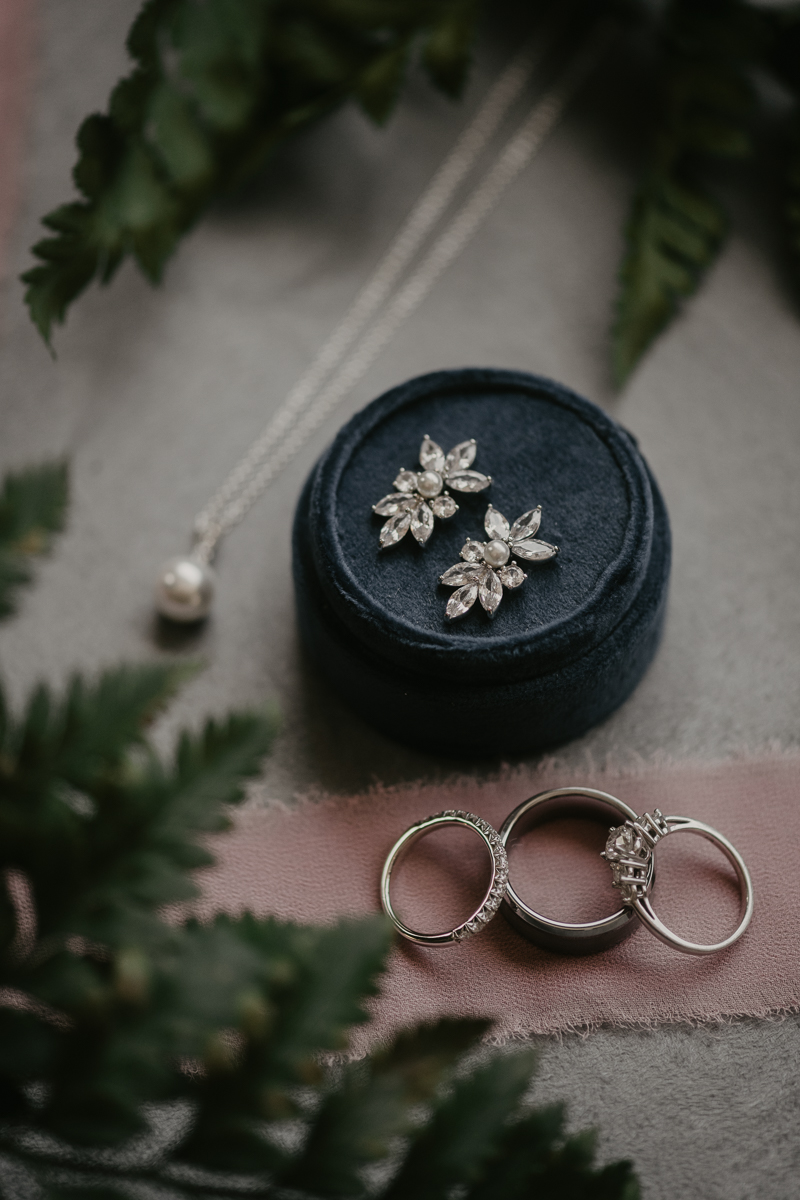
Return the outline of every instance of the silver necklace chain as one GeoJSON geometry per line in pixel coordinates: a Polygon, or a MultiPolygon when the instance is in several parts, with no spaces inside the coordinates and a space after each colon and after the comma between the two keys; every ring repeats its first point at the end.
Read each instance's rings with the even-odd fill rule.
{"type": "Polygon", "coordinates": [[[404,283],[397,284],[509,110],[525,87],[539,53],[528,47],[501,73],[479,110],[458,139],[353,304],[268,424],[194,521],[193,560],[208,565],[221,538],[241,521],[258,498],[338,403],[349,393],[400,327],[426,297],[440,275],[462,251],[508,187],[536,153],[604,48],[608,31],[604,29],[589,38],[550,89],[537,102],[404,283]]]}

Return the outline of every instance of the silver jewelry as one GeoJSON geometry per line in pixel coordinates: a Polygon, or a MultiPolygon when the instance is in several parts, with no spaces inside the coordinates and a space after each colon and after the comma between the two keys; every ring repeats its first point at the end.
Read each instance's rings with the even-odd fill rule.
{"type": "Polygon", "coordinates": [[[446,487],[461,493],[477,493],[491,485],[491,477],[470,469],[477,453],[477,442],[473,439],[459,443],[445,456],[443,449],[426,434],[423,439],[419,453],[420,471],[401,469],[394,481],[395,493],[384,496],[373,508],[374,514],[389,517],[380,531],[380,547],[385,548],[397,544],[410,529],[417,542],[424,547],[433,530],[435,517],[445,519],[453,516],[459,509],[446,487]]]}
{"type": "Polygon", "coordinates": [[[156,608],[161,615],[182,623],[200,620],[206,617],[210,611],[215,591],[216,573],[208,563],[199,558],[172,558],[162,568],[156,588],[156,608]]]}
{"type": "Polygon", "coordinates": [[[387,858],[381,875],[381,901],[383,909],[403,937],[421,945],[436,946],[462,942],[485,927],[496,914],[506,888],[508,877],[508,863],[505,848],[497,831],[484,819],[463,810],[448,810],[429,817],[410,826],[394,845],[387,858]],[[488,850],[491,858],[491,878],[486,895],[478,908],[469,919],[454,929],[436,934],[425,934],[411,929],[400,919],[393,907],[390,892],[392,872],[402,854],[406,852],[414,842],[430,833],[434,828],[449,824],[464,826],[478,833],[488,850]]]}
{"type": "Polygon", "coordinates": [[[534,156],[608,43],[610,30],[604,26],[593,32],[554,84],[540,97],[439,234],[412,265],[479,157],[527,83],[536,53],[526,47],[496,81],[475,117],[456,142],[349,310],[266,426],[195,519],[191,554],[169,561],[159,576],[155,599],[158,611],[175,621],[191,622],[206,616],[211,602],[210,592],[203,601],[195,589],[174,589],[173,575],[185,575],[191,565],[207,570],[220,540],[243,519],[257,499],[297,453],[333,409],[351,391],[398,329],[429,293],[439,277],[464,248],[512,182],[534,156]]]}
{"type": "Polygon", "coordinates": [[[534,538],[541,521],[542,510],[540,506],[523,514],[510,526],[508,520],[490,504],[485,515],[484,526],[490,539],[487,544],[469,539],[459,553],[466,565],[457,564],[440,576],[440,584],[457,588],[447,603],[446,616],[451,620],[464,616],[479,598],[483,608],[490,616],[494,615],[503,597],[503,588],[512,589],[519,587],[527,577],[518,564],[511,559],[512,553],[532,563],[542,563],[556,557],[560,547],[534,538]]]}
{"type": "Polygon", "coordinates": [[[753,889],[749,872],[740,854],[722,834],[705,824],[688,817],[674,816],[664,817],[658,808],[653,813],[627,819],[623,825],[610,829],[605,850],[601,852],[611,867],[613,886],[620,891],[624,904],[630,907],[654,935],[667,944],[683,952],[695,955],[705,955],[726,949],[738,940],[748,927],[753,913],[753,889]],[[649,898],[652,887],[652,867],[655,847],[665,837],[679,831],[696,833],[718,846],[730,861],[737,875],[741,891],[742,914],[739,924],[733,933],[718,943],[707,945],[694,943],[682,938],[667,928],[655,914],[649,898]]]}
{"type": "MultiPolygon", "coordinates": [[[[544,948],[568,954],[583,955],[607,949],[623,940],[640,927],[633,910],[626,905],[604,918],[588,922],[566,922],[547,917],[530,907],[522,898],[513,883],[509,880],[501,911],[512,926],[527,939],[544,948]]],[[[567,817],[585,817],[606,827],[609,818],[618,814],[625,819],[635,819],[635,812],[622,801],[605,792],[590,788],[563,787],[539,793],[521,803],[506,818],[498,833],[507,850],[532,829],[552,820],[567,817]]],[[[646,877],[652,884],[655,868],[652,859],[646,870],[646,877]]]]}

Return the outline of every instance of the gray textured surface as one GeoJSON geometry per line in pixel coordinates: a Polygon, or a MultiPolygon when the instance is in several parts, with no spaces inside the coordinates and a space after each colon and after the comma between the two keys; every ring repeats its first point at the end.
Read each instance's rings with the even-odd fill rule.
{"type": "MultiPolygon", "coordinates": [[[[201,636],[170,640],[154,627],[149,602],[152,575],[162,559],[184,548],[193,516],[280,400],[333,326],[505,55],[481,61],[465,106],[456,109],[415,82],[386,133],[374,130],[356,111],[342,114],[283,153],[261,189],[202,224],[182,248],[157,293],[128,267],[109,291],[94,290],[76,307],[51,363],[21,309],[17,284],[6,285],[0,350],[3,464],[67,451],[75,469],[72,523],[19,619],[0,634],[3,668],[18,696],[38,677],[156,653],[203,654],[209,667],[178,703],[163,734],[210,711],[275,698],[285,713],[285,730],[264,784],[267,797],[448,774],[453,764],[407,752],[369,731],[335,703],[301,659],[295,639],[289,571],[289,522],[303,475],[342,419],[386,387],[422,370],[468,364],[520,367],[555,376],[604,405],[636,434],[666,494],[675,534],[675,564],[666,640],[648,678],[622,710],[560,756],[570,763],[653,755],[717,757],[774,743],[797,745],[800,713],[800,565],[795,528],[800,501],[800,329],[766,251],[771,240],[756,209],[742,201],[737,231],[702,293],[647,360],[621,398],[608,388],[605,339],[638,141],[613,62],[606,65],[473,243],[358,388],[222,550],[222,593],[215,620],[201,636]]],[[[799,1025],[791,1021],[697,1030],[609,1031],[544,1044],[539,1093],[568,1099],[574,1124],[599,1123],[604,1153],[636,1158],[649,1200],[752,1197],[786,1200],[797,1194],[799,1025]]],[[[41,55],[23,210],[12,247],[12,267],[23,267],[39,214],[65,198],[74,129],[85,112],[100,106],[123,65],[122,40],[134,3],[52,0],[43,5],[41,55]]]]}

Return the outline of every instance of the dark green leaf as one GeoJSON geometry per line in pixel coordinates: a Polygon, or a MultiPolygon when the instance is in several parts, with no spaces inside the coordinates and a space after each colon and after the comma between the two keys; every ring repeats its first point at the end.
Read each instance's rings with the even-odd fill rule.
{"type": "Polygon", "coordinates": [[[439,1085],[444,1074],[487,1028],[488,1023],[473,1021],[441,1021],[436,1024],[403,1033],[387,1051],[380,1052],[369,1061],[350,1066],[336,1089],[326,1097],[312,1125],[301,1155],[282,1179],[283,1184],[321,1196],[345,1196],[360,1192],[360,1173],[367,1164],[388,1154],[393,1139],[409,1131],[410,1108],[413,1103],[428,1099],[439,1085]]]}
{"type": "Polygon", "coordinates": [[[514,1114],[529,1085],[535,1059],[534,1052],[527,1050],[511,1054],[498,1056],[455,1085],[451,1093],[435,1107],[431,1120],[414,1140],[398,1172],[385,1194],[385,1200],[404,1200],[412,1195],[415,1200],[440,1200],[458,1186],[477,1182],[482,1176],[486,1165],[496,1153],[501,1143],[504,1129],[514,1114]]]}
{"type": "Polygon", "coordinates": [[[616,382],[623,383],[648,346],[676,314],[682,301],[694,292],[721,247],[728,223],[721,207],[700,182],[705,159],[743,157],[751,151],[749,123],[755,96],[748,77],[748,68],[762,53],[765,35],[762,19],[740,0],[671,0],[665,15],[665,47],[662,111],[653,140],[650,168],[635,197],[626,235],[627,246],[620,274],[620,290],[613,336],[613,360],[616,382]]]}
{"type": "Polygon", "coordinates": [[[355,93],[364,110],[378,123],[384,123],[395,105],[401,84],[405,74],[410,47],[409,43],[402,43],[371,62],[360,78],[356,87],[355,93]]]}
{"type": "Polygon", "coordinates": [[[795,3],[784,6],[765,8],[759,14],[764,24],[765,63],[782,83],[796,95],[800,97],[800,4],[795,3]]]}
{"type": "Polygon", "coordinates": [[[171,180],[180,187],[190,188],[204,186],[213,175],[214,164],[210,143],[190,103],[173,88],[165,83],[155,88],[150,99],[149,112],[151,125],[150,140],[171,180]]]}
{"type": "Polygon", "coordinates": [[[60,532],[64,524],[68,493],[68,477],[66,464],[57,461],[5,475],[0,493],[0,619],[15,611],[15,590],[31,580],[30,559],[43,554],[49,550],[53,534],[60,532]]]}
{"type": "Polygon", "coordinates": [[[614,369],[617,382],[623,383],[647,347],[674,315],[681,301],[695,291],[706,269],[715,258],[727,227],[725,213],[713,199],[665,177],[653,174],[638,194],[626,233],[628,246],[621,270],[621,288],[614,331],[614,369]]]}
{"type": "Polygon", "coordinates": [[[153,663],[139,666],[122,666],[106,670],[96,681],[88,682],[80,676],[73,676],[63,697],[58,700],[44,684],[36,689],[30,698],[24,718],[10,730],[4,748],[8,785],[22,790],[48,778],[57,777],[78,788],[92,785],[99,776],[120,766],[132,744],[140,739],[144,728],[195,669],[182,665],[153,663]]]}
{"type": "Polygon", "coordinates": [[[470,65],[479,9],[476,0],[455,0],[445,6],[441,16],[426,39],[423,54],[423,62],[431,77],[438,87],[453,97],[459,96],[463,90],[470,65]]]}
{"type": "Polygon", "coordinates": [[[216,0],[149,0],[134,23],[127,42],[135,67],[111,94],[108,113],[87,118],[79,132],[75,179],[85,201],[60,207],[43,220],[58,236],[41,240],[32,250],[40,262],[23,275],[30,314],[47,342],[74,299],[95,278],[108,283],[124,257],[133,256],[150,281],[158,282],[173,248],[215,198],[246,181],[283,139],[354,97],[375,120],[384,121],[396,99],[413,42],[423,34],[426,67],[437,85],[454,95],[464,83],[478,0],[216,0]]]}
{"type": "Polygon", "coordinates": [[[785,211],[787,238],[793,271],[796,279],[800,281],[800,115],[795,112],[790,133],[788,149],[788,166],[786,172],[786,194],[785,211]]]}
{"type": "Polygon", "coordinates": [[[289,1083],[316,1079],[320,1074],[314,1058],[322,1050],[340,1050],[347,1046],[349,1028],[368,1019],[363,1001],[377,992],[377,984],[391,940],[391,927],[383,917],[344,921],[330,928],[289,927],[288,932],[294,978],[288,987],[273,1030],[273,1044],[269,1050],[270,1068],[277,1082],[289,1083]]]}

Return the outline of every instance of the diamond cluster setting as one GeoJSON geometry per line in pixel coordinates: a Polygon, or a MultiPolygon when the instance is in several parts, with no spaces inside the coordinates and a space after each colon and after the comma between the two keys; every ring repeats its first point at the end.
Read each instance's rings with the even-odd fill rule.
{"type": "Polygon", "coordinates": [[[601,854],[610,865],[612,874],[612,886],[620,891],[624,903],[629,904],[648,895],[652,884],[651,864],[654,849],[658,841],[671,831],[660,810],[656,808],[651,816],[648,812],[634,820],[628,820],[621,826],[612,828],[608,835],[605,849],[601,854]]]}
{"type": "Polygon", "coordinates": [[[458,512],[458,506],[447,489],[466,494],[479,492],[491,485],[491,477],[471,469],[477,452],[477,442],[473,439],[459,443],[446,455],[441,447],[426,434],[422,441],[419,458],[421,471],[401,469],[394,481],[395,491],[383,497],[372,509],[377,516],[388,517],[380,532],[379,539],[381,548],[388,548],[400,542],[409,531],[419,544],[424,546],[433,531],[435,518],[446,519],[458,512]]]}
{"type": "Polygon", "coordinates": [[[505,894],[508,882],[509,871],[507,853],[499,834],[489,823],[482,818],[464,810],[447,810],[436,815],[438,818],[461,821],[480,831],[488,844],[493,861],[493,880],[488,893],[480,908],[471,918],[453,931],[452,937],[455,942],[462,942],[482,930],[495,916],[505,894]]]}
{"type": "Polygon", "coordinates": [[[451,620],[465,616],[478,599],[489,616],[493,616],[502,601],[504,589],[514,589],[522,585],[527,576],[516,562],[511,559],[512,554],[533,563],[542,563],[552,559],[558,554],[559,547],[535,538],[543,516],[541,506],[524,513],[511,525],[504,515],[489,504],[483,525],[490,540],[484,543],[469,539],[459,553],[465,564],[456,564],[440,576],[440,584],[457,589],[447,602],[446,617],[451,620]]]}

